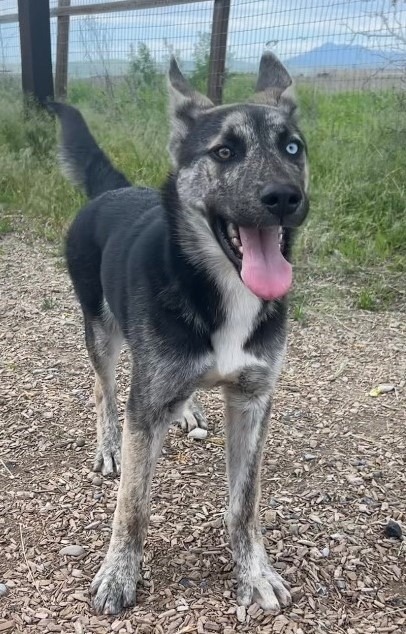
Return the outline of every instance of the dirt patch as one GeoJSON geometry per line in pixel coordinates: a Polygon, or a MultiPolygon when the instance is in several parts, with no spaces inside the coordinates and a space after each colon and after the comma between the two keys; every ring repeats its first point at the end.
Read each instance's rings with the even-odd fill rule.
{"type": "MultiPolygon", "coordinates": [[[[359,634],[406,631],[405,542],[385,537],[383,528],[389,518],[406,522],[405,321],[401,313],[365,313],[334,304],[311,310],[305,326],[292,321],[288,361],[277,390],[263,471],[261,512],[267,549],[275,566],[293,586],[294,604],[277,618],[254,605],[237,613],[230,549],[223,519],[227,501],[221,395],[216,391],[203,396],[210,424],[207,441],[190,441],[176,427],[170,431],[152,488],[152,514],[138,606],[117,618],[95,617],[89,605],[88,584],[101,562],[109,539],[118,483],[90,472],[95,444],[95,415],[92,400],[92,377],[84,348],[79,310],[61,263],[48,247],[9,236],[0,243],[0,408],[0,582],[6,585],[5,595],[0,597],[0,632],[136,633],[177,634],[213,632],[359,634]],[[380,383],[393,383],[397,390],[377,398],[369,397],[370,389],[380,383]],[[78,556],[60,554],[61,548],[76,545],[78,556]]],[[[128,385],[128,365],[124,355],[119,370],[119,400],[122,412],[128,385]]]]}

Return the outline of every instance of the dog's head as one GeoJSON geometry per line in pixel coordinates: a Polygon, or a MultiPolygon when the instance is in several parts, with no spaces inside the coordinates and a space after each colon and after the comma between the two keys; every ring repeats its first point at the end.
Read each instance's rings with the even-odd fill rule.
{"type": "Polygon", "coordinates": [[[189,228],[205,231],[205,240],[216,240],[216,245],[237,270],[246,286],[257,296],[267,300],[282,297],[290,288],[292,276],[291,266],[287,259],[290,228],[299,227],[308,213],[308,169],[305,142],[295,120],[295,100],[286,92],[292,81],[286,69],[272,53],[266,52],[261,59],[255,95],[248,103],[215,107],[207,97],[193,90],[181,73],[175,59],[171,61],[169,76],[171,127],[169,146],[180,207],[188,218],[189,228]]]}

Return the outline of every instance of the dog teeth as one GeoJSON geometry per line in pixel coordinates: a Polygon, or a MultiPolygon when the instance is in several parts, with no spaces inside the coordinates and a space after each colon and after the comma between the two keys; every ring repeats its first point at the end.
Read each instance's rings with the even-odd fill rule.
{"type": "Polygon", "coordinates": [[[231,222],[226,225],[227,234],[230,241],[235,250],[241,255],[243,254],[243,248],[241,242],[237,225],[231,222]]]}
{"type": "Polygon", "coordinates": [[[233,223],[228,223],[227,226],[227,233],[230,239],[237,238],[238,240],[238,231],[237,226],[233,223]]]}
{"type": "Polygon", "coordinates": [[[281,227],[279,227],[278,232],[279,245],[280,249],[282,248],[283,244],[283,228],[281,227]]]}

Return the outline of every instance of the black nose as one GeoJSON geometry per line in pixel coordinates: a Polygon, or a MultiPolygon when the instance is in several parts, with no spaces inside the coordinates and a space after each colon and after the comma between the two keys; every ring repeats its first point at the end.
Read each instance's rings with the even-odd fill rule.
{"type": "Polygon", "coordinates": [[[260,194],[261,202],[265,204],[272,213],[281,217],[294,213],[298,208],[302,200],[302,195],[300,189],[290,184],[276,184],[270,184],[265,186],[260,194]]]}

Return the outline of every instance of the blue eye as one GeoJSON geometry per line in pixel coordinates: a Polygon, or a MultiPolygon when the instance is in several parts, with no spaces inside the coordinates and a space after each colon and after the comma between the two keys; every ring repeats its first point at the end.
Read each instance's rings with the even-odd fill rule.
{"type": "Polygon", "coordinates": [[[294,155],[298,154],[300,147],[298,143],[293,141],[286,146],[286,150],[290,155],[294,155]]]}

